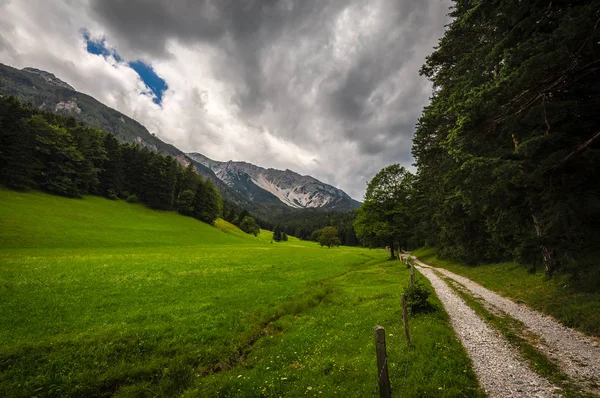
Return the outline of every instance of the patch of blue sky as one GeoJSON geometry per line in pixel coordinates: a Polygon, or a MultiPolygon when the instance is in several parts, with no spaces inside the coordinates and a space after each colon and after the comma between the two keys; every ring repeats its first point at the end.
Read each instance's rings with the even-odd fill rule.
{"type": "Polygon", "coordinates": [[[117,62],[121,62],[123,61],[117,52],[113,49],[108,48],[106,43],[106,39],[103,37],[97,40],[92,39],[88,31],[87,30],[83,30],[82,34],[86,42],[86,48],[87,52],[96,55],[100,55],[106,58],[112,55],[117,62]]]}
{"type": "Polygon", "coordinates": [[[164,79],[157,75],[153,68],[149,65],[142,61],[138,60],[133,62],[129,62],[128,64],[132,69],[136,71],[142,80],[150,90],[154,93],[155,97],[153,101],[157,104],[161,105],[164,92],[168,87],[164,79]]]}
{"type": "MultiPolygon", "coordinates": [[[[158,76],[150,64],[140,60],[127,62],[127,65],[136,72],[147,87],[154,95],[153,102],[161,106],[164,92],[168,87],[164,79],[158,76]]],[[[87,52],[95,55],[99,55],[107,58],[111,56],[118,62],[124,62],[116,50],[108,47],[104,37],[98,40],[92,39],[88,31],[83,29],[82,33],[84,40],[85,38],[87,52]]]]}

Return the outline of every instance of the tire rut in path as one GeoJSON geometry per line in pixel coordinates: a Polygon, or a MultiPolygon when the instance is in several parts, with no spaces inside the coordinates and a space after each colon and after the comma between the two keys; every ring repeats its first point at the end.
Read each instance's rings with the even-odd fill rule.
{"type": "Polygon", "coordinates": [[[486,323],[430,268],[417,267],[422,274],[429,279],[451,320],[452,326],[465,348],[473,363],[473,369],[489,397],[557,397],[558,388],[552,385],[549,381],[532,371],[523,361],[518,354],[500,334],[486,323]]]}
{"type": "MultiPolygon", "coordinates": [[[[434,268],[437,272],[459,283],[477,297],[482,299],[490,305],[523,323],[529,332],[540,338],[534,345],[549,358],[557,362],[561,370],[575,381],[583,384],[585,388],[600,396],[600,345],[591,338],[577,331],[564,326],[551,317],[542,314],[522,304],[518,304],[489,290],[467,278],[456,274],[442,268],[434,268]]],[[[415,258],[415,263],[426,267],[430,267],[415,258]]]]}

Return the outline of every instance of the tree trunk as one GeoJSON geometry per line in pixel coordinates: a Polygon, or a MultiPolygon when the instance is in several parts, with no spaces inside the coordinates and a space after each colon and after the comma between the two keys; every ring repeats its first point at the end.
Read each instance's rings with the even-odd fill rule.
{"type": "MultiPolygon", "coordinates": [[[[544,266],[547,277],[551,277],[555,270],[555,264],[556,260],[552,249],[544,244],[540,245],[544,262],[544,266]]],[[[535,227],[536,235],[539,238],[543,237],[543,230],[538,218],[534,212],[532,216],[534,227],[535,227]]]]}
{"type": "Polygon", "coordinates": [[[395,254],[394,245],[392,241],[392,244],[390,246],[390,251],[391,259],[395,259],[395,254]]]}
{"type": "MultiPolygon", "coordinates": [[[[551,277],[555,270],[555,258],[554,251],[545,244],[541,244],[540,246],[544,263],[545,272],[548,277],[551,277]]],[[[533,207],[530,203],[530,208],[533,222],[537,237],[542,238],[544,234],[541,224],[536,213],[533,209],[533,207]]],[[[512,137],[514,147],[516,151],[520,143],[520,139],[513,134],[512,137]]]]}

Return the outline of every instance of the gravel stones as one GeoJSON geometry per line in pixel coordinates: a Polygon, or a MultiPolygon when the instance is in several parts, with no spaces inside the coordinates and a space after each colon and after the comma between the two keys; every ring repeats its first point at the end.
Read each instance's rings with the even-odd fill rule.
{"type": "Polygon", "coordinates": [[[553,397],[558,396],[556,387],[530,369],[520,357],[515,349],[495,330],[486,323],[430,268],[419,267],[420,272],[429,279],[451,320],[454,330],[464,346],[473,363],[473,368],[486,392],[491,397],[553,397]]]}
{"type": "Polygon", "coordinates": [[[469,279],[441,268],[435,268],[439,273],[458,282],[476,296],[484,300],[489,304],[523,323],[527,329],[527,332],[532,333],[539,337],[535,346],[547,356],[557,362],[562,371],[576,381],[584,384],[586,388],[600,395],[600,387],[596,386],[600,383],[600,348],[594,339],[570,328],[564,326],[551,317],[542,314],[522,304],[518,304],[487,289],[469,279]],[[595,383],[596,387],[592,387],[591,383],[595,383]]]}

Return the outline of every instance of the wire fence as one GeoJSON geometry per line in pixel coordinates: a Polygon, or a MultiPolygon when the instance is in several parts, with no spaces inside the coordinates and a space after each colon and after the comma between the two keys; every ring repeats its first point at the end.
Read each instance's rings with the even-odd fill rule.
{"type": "MultiPolygon", "coordinates": [[[[396,337],[394,344],[406,344],[406,348],[404,352],[404,361],[402,364],[399,360],[394,367],[392,377],[388,379],[389,386],[387,388],[390,397],[392,395],[391,391],[397,391],[397,397],[403,397],[408,373],[410,358],[411,343],[409,337],[407,330],[406,332],[407,341],[403,340],[399,332],[399,323],[396,323],[394,329],[394,333],[389,335],[396,337]],[[401,379],[398,379],[398,375],[402,368],[403,370],[403,374],[401,379]],[[392,389],[391,387],[398,381],[398,388],[392,389]]],[[[382,379],[387,372],[387,367],[389,358],[388,351],[392,353],[392,350],[387,350],[386,346],[384,343],[383,345],[385,352],[385,359],[381,367],[378,366],[378,377],[372,392],[371,397],[374,398],[377,393],[380,389],[382,379]]],[[[398,259],[402,265],[413,266],[410,256],[402,256],[399,252],[398,259]]],[[[408,328],[408,321],[406,313],[403,310],[404,327],[408,328]]],[[[378,345],[376,341],[376,347],[379,351],[378,345]]],[[[392,343],[393,339],[390,339],[390,343],[392,343]]],[[[386,395],[383,393],[382,397],[386,395]]]]}
{"type": "Polygon", "coordinates": [[[381,381],[381,379],[386,369],[388,357],[386,353],[386,355],[384,364],[380,369],[378,378],[372,393],[371,398],[375,397],[375,395],[377,392],[379,388],[379,384],[381,381]]]}
{"type": "MultiPolygon", "coordinates": [[[[393,391],[397,391],[399,398],[403,396],[407,378],[410,359],[411,344],[406,342],[401,338],[401,334],[398,334],[398,325],[396,325],[393,334],[389,336],[398,337],[395,340],[398,344],[406,344],[406,347],[404,351],[404,355],[400,355],[399,357],[404,357],[404,361],[402,363],[399,359],[395,364],[391,378],[389,379],[390,387],[394,387],[394,383],[398,382],[399,388],[389,388],[393,391]],[[398,379],[401,370],[403,370],[402,378],[398,379]]],[[[378,370],[378,378],[372,391],[371,398],[374,398],[379,389],[382,378],[387,368],[388,362],[390,365],[388,352],[386,352],[384,364],[378,370]]],[[[392,352],[392,349],[387,351],[392,352]]],[[[393,342],[393,339],[389,342],[393,342]]]]}

